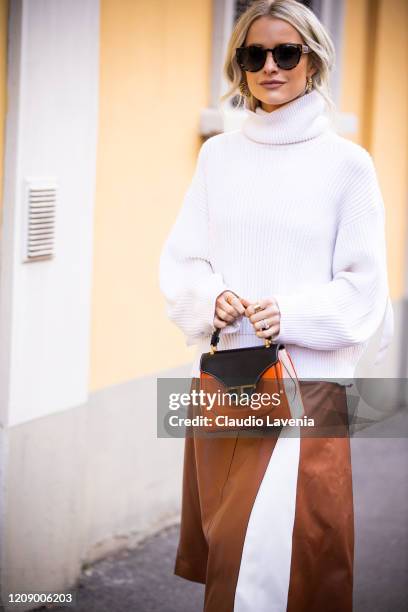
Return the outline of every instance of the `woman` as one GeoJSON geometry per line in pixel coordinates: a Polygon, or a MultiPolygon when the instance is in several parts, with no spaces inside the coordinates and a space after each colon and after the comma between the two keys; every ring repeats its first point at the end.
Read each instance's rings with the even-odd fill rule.
{"type": "Polygon", "coordinates": [[[168,315],[184,333],[188,344],[198,344],[192,371],[192,386],[198,380],[200,355],[209,351],[210,336],[215,327],[222,328],[218,350],[263,344],[266,337],[284,343],[296,367],[307,416],[314,416],[320,424],[336,425],[334,434],[327,438],[307,436],[286,437],[283,426],[278,436],[209,438],[186,437],[185,444],[181,530],[174,573],[205,584],[205,612],[348,612],[352,610],[354,537],[352,482],[346,394],[340,379],[353,377],[358,360],[385,317],[377,363],[390,342],[393,331],[393,314],[388,292],[384,223],[384,207],[372,158],[364,148],[338,135],[332,127],[333,108],[327,80],[335,58],[331,39],[313,12],[295,0],[266,0],[253,3],[236,23],[227,52],[225,73],[232,86],[226,97],[239,89],[246,102],[246,116],[241,129],[211,137],[201,147],[194,176],[178,216],[164,246],[160,261],[160,287],[166,299],[168,315]]]}

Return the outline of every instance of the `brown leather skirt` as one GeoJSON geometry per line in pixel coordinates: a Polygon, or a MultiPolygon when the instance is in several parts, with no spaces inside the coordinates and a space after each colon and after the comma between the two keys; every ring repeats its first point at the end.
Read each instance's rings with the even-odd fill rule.
{"type": "Polygon", "coordinates": [[[174,571],[178,576],[205,584],[204,612],[352,612],[354,539],[353,493],[346,389],[337,383],[326,381],[299,381],[306,415],[314,418],[317,428],[300,427],[296,436],[283,434],[286,427],[278,427],[273,434],[250,436],[241,431],[227,437],[187,435],[185,441],[180,536],[174,571]],[[327,425],[327,436],[321,435],[327,425]]]}

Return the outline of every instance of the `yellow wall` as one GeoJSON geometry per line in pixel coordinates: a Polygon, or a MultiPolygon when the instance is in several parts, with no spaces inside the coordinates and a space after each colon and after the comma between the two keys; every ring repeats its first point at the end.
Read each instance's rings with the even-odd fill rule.
{"type": "Polygon", "coordinates": [[[404,0],[346,0],[345,37],[343,47],[342,69],[343,73],[341,110],[355,113],[359,117],[360,127],[356,136],[351,138],[369,150],[375,162],[386,208],[387,221],[386,225],[390,287],[392,299],[398,299],[403,296],[404,288],[405,244],[407,233],[408,153],[408,73],[406,63],[408,55],[408,3],[404,0]]]}
{"type": "Polygon", "coordinates": [[[174,220],[192,175],[200,142],[198,121],[200,109],[208,105],[212,30],[212,1],[168,0],[101,0],[99,134],[95,217],[90,388],[94,390],[188,361],[194,349],[186,346],[183,336],[165,316],[164,303],[158,287],[158,263],[161,246],[174,220]]]}
{"type": "Polygon", "coordinates": [[[3,201],[3,197],[4,157],[4,152],[5,148],[4,144],[5,134],[5,122],[7,106],[7,85],[6,81],[7,77],[7,35],[8,27],[7,23],[8,19],[8,0],[0,0],[0,195],[0,226],[2,221],[3,201]]]}
{"type": "MultiPolygon", "coordinates": [[[[100,103],[94,257],[90,389],[94,390],[173,367],[191,359],[196,347],[186,347],[183,335],[165,316],[164,301],[158,286],[158,259],[164,239],[172,225],[193,172],[200,141],[198,134],[199,110],[208,104],[212,29],[212,0],[193,2],[189,0],[101,0],[100,73],[100,103]]],[[[345,35],[342,50],[342,95],[340,110],[357,114],[360,122],[358,133],[349,137],[367,148],[374,158],[386,206],[389,273],[392,299],[399,299],[403,294],[407,214],[408,170],[407,114],[408,84],[406,67],[408,8],[407,0],[392,0],[392,11],[387,0],[346,0],[345,35]]]]}

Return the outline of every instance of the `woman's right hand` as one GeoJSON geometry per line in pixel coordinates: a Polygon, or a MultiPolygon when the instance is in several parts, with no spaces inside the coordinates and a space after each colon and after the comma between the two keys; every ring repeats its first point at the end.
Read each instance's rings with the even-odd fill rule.
{"type": "Polygon", "coordinates": [[[245,308],[241,302],[240,298],[230,290],[226,290],[217,297],[215,307],[215,314],[213,322],[214,327],[219,328],[224,328],[245,312],[245,308]]]}

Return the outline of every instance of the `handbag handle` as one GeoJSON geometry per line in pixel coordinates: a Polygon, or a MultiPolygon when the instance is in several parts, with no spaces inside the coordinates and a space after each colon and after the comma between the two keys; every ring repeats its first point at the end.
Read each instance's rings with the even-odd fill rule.
{"type": "MultiPolygon", "coordinates": [[[[214,328],[214,332],[212,334],[210,342],[210,353],[213,354],[216,352],[216,348],[219,341],[219,337],[221,330],[221,328],[214,328]]],[[[265,348],[269,348],[272,344],[272,340],[269,338],[265,338],[265,348]]]]}

